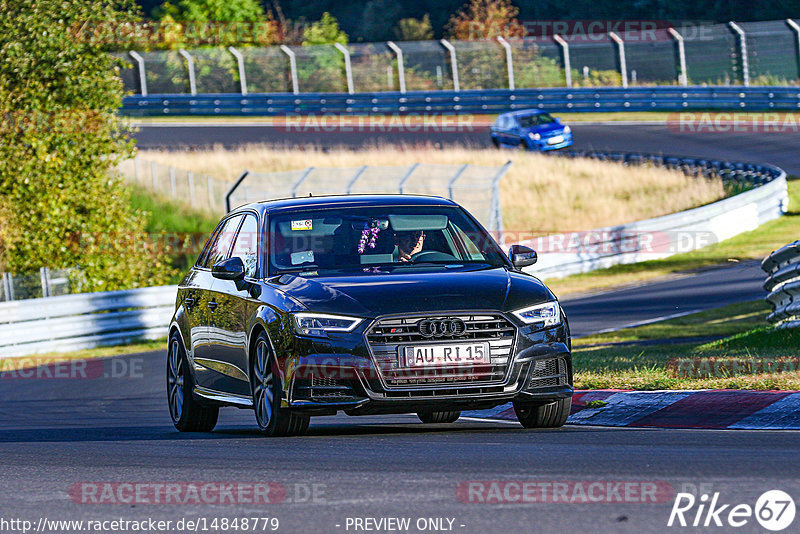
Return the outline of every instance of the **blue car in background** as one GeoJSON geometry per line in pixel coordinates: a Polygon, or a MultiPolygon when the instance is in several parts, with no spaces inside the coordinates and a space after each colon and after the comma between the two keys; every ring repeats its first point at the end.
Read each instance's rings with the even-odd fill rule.
{"type": "Polygon", "coordinates": [[[491,136],[493,144],[499,148],[503,147],[520,148],[536,151],[545,151],[563,148],[573,144],[573,138],[570,126],[561,123],[558,119],[541,110],[532,109],[510,112],[499,115],[491,128],[491,136]]]}

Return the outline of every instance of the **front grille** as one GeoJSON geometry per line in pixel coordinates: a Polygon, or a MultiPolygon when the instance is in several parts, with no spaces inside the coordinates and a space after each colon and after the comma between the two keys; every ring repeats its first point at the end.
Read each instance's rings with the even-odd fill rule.
{"type": "Polygon", "coordinates": [[[528,388],[534,388],[551,386],[568,385],[567,364],[565,358],[553,358],[549,359],[539,360],[535,361],[530,377],[528,388]]]}
{"type": "Polygon", "coordinates": [[[494,384],[503,382],[510,362],[516,329],[506,318],[499,314],[484,314],[463,314],[385,318],[375,323],[367,333],[367,339],[380,375],[388,387],[411,387],[420,385],[446,387],[459,384],[494,384]],[[457,366],[415,369],[400,368],[398,354],[408,346],[454,343],[454,342],[485,341],[489,344],[491,365],[457,366]],[[424,320],[449,319],[461,319],[465,326],[464,331],[454,335],[448,335],[428,339],[419,333],[419,323],[424,320]]]}

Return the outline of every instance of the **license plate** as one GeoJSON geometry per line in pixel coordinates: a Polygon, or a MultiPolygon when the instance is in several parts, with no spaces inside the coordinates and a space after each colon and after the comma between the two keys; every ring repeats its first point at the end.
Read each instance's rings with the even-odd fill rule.
{"type": "Polygon", "coordinates": [[[548,139],[548,144],[556,144],[560,143],[564,141],[564,139],[563,135],[558,135],[548,139]]]}
{"type": "Polygon", "coordinates": [[[447,344],[434,345],[406,346],[400,356],[400,366],[406,368],[441,367],[465,365],[490,364],[489,343],[480,343],[445,345],[447,344]]]}

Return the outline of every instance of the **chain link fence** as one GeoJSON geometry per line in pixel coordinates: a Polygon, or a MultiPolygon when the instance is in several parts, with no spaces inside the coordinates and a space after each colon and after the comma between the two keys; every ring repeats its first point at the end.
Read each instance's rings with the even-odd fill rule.
{"type": "Polygon", "coordinates": [[[80,292],[81,288],[77,269],[50,269],[46,267],[41,267],[39,274],[17,275],[7,272],[0,273],[1,282],[0,287],[0,301],[3,302],[64,295],[80,292]]]}
{"type": "Polygon", "coordinates": [[[173,51],[121,52],[115,54],[129,62],[121,74],[126,89],[137,95],[160,94],[333,93],[361,93],[395,91],[445,91],[555,87],[577,87],[679,85],[796,85],[800,76],[800,26],[793,20],[701,25],[633,32],[542,36],[533,38],[466,41],[416,41],[336,45],[212,48],[173,51]]]}

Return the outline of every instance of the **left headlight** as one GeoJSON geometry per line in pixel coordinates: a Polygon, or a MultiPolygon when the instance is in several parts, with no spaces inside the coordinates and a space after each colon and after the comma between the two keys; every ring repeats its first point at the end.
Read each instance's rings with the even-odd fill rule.
{"type": "Polygon", "coordinates": [[[326,337],[327,332],[349,332],[356,328],[364,319],[346,316],[301,312],[292,315],[292,323],[296,332],[301,335],[319,337],[326,337]]]}
{"type": "Polygon", "coordinates": [[[571,131],[571,130],[570,126],[566,125],[565,127],[564,125],[563,133],[566,134],[570,133],[571,131]]]}
{"type": "Polygon", "coordinates": [[[542,328],[555,326],[561,323],[561,310],[557,301],[554,301],[527,307],[514,311],[513,314],[526,324],[532,324],[542,328]]]}
{"type": "Polygon", "coordinates": [[[534,140],[539,140],[541,139],[541,135],[538,133],[529,133],[530,137],[534,140]]]}

